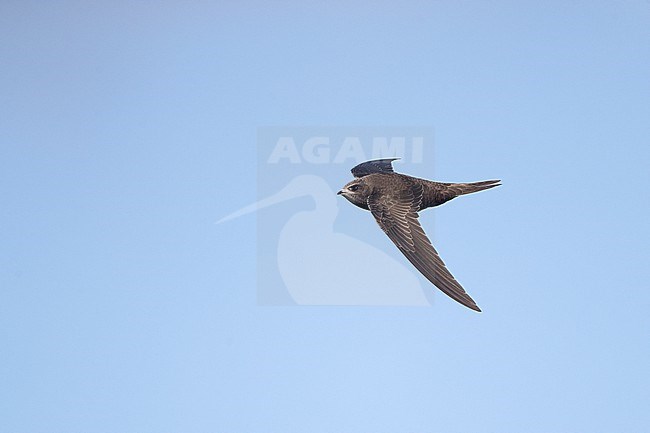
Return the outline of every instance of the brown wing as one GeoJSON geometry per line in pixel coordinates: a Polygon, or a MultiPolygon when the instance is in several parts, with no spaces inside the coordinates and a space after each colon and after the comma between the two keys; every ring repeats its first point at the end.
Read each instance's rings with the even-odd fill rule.
{"type": "Polygon", "coordinates": [[[410,187],[401,191],[395,196],[389,197],[384,194],[371,195],[368,200],[368,206],[379,225],[405,256],[427,279],[442,291],[456,301],[476,311],[481,311],[474,301],[465,291],[448,270],[431,243],[421,226],[418,219],[418,212],[422,198],[422,185],[414,183],[410,187]]]}
{"type": "Polygon", "coordinates": [[[351,169],[352,174],[357,178],[377,173],[388,174],[394,173],[392,166],[392,162],[400,158],[388,158],[386,159],[380,159],[368,161],[362,163],[358,165],[351,169]]]}

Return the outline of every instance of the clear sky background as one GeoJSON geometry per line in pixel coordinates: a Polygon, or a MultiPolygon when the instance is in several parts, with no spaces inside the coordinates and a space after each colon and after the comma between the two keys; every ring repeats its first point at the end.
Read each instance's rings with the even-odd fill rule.
{"type": "MultiPolygon", "coordinates": [[[[649,311],[650,23],[650,2],[331,2],[47,2],[3,0],[0,5],[0,430],[13,433],[274,432],[638,432],[650,430],[649,311]],[[445,259],[485,312],[478,315],[437,294],[434,308],[374,307],[261,307],[256,304],[256,220],[261,212],[218,226],[213,222],[256,199],[256,130],[261,125],[423,125],[435,128],[435,179],[444,180],[504,179],[501,188],[457,200],[435,211],[435,240],[445,259]]],[[[356,235],[397,255],[370,221],[356,235]]],[[[340,215],[361,212],[339,200],[340,215]]],[[[336,223],[337,229],[351,233],[356,229],[336,223]]],[[[413,174],[433,178],[414,166],[413,174]]],[[[350,179],[346,171],[333,184],[350,179]]]]}

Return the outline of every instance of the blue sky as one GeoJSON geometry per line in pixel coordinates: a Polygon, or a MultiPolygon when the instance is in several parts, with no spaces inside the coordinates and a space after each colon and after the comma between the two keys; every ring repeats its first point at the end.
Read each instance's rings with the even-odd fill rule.
{"type": "MultiPolygon", "coordinates": [[[[312,2],[244,3],[192,2],[5,2],[0,3],[0,190],[4,207],[0,217],[0,419],[10,432],[521,432],[635,432],[648,430],[650,303],[648,281],[650,126],[650,2],[366,2],[319,4],[312,2]],[[404,166],[410,174],[451,182],[503,178],[502,188],[453,201],[422,218],[431,225],[435,216],[435,242],[447,263],[485,311],[478,315],[436,293],[433,308],[257,306],[257,263],[256,224],[263,211],[217,226],[215,220],[257,199],[257,129],[265,125],[426,126],[435,129],[435,151],[423,165],[404,166]]],[[[399,256],[372,223],[349,225],[370,217],[341,200],[335,228],[399,256]]],[[[351,177],[343,168],[327,180],[342,185],[351,177]]],[[[291,203],[296,210],[309,202],[291,203]]]]}

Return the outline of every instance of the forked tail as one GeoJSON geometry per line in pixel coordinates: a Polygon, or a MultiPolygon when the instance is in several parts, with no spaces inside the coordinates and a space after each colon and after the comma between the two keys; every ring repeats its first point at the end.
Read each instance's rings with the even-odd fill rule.
{"type": "Polygon", "coordinates": [[[426,209],[426,208],[440,205],[461,195],[473,193],[489,189],[501,185],[499,180],[484,181],[469,183],[446,183],[426,181],[427,183],[420,209],[426,209]]]}
{"type": "Polygon", "coordinates": [[[489,181],[484,181],[469,183],[455,183],[450,185],[449,188],[457,195],[463,195],[477,192],[492,188],[501,185],[499,180],[487,180],[489,181]]]}

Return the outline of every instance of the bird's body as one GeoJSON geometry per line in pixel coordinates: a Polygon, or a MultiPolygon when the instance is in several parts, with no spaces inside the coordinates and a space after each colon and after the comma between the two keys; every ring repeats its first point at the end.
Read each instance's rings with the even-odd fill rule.
{"type": "Polygon", "coordinates": [[[462,304],[477,311],[481,311],[477,305],[450,273],[427,237],[418,220],[418,212],[427,208],[440,205],[458,196],[484,190],[500,185],[498,180],[469,183],[441,183],[395,173],[392,168],[392,159],[382,159],[362,163],[353,168],[352,173],[357,178],[346,185],[338,192],[355,205],[371,212],[382,229],[408,259],[428,280],[445,293],[462,304]]]}
{"type": "MultiPolygon", "coordinates": [[[[472,193],[498,186],[495,182],[500,181],[489,181],[470,183],[446,183],[431,181],[397,173],[389,174],[378,173],[365,176],[365,182],[373,185],[378,193],[389,193],[396,190],[421,186],[422,190],[422,200],[420,204],[419,211],[432,207],[438,206],[461,195],[472,193]]],[[[367,200],[362,200],[357,202],[349,200],[354,204],[366,210],[369,210],[367,200]]]]}

